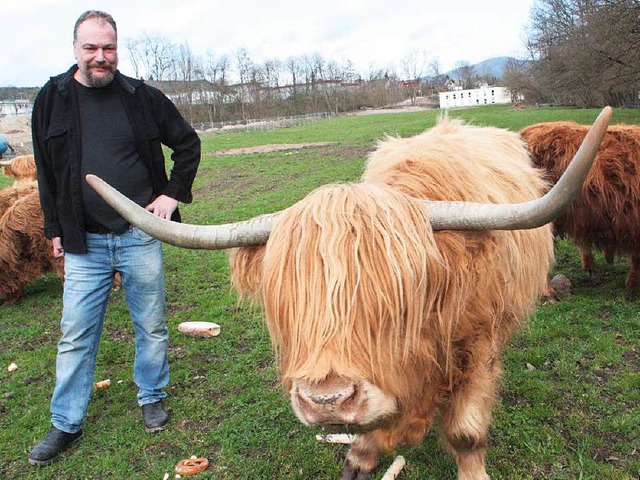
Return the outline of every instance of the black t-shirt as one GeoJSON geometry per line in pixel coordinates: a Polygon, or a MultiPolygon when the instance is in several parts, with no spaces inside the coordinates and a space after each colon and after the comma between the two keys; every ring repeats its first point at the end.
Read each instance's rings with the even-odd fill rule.
{"type": "MultiPolygon", "coordinates": [[[[153,193],[149,173],[139,156],[134,132],[129,122],[121,100],[113,83],[105,87],[95,88],[86,87],[76,82],[80,119],[81,145],[81,173],[83,180],[88,173],[95,174],[139,205],[144,207],[151,201],[153,193]]],[[[102,225],[117,233],[123,233],[130,225],[92,189],[86,182],[82,181],[82,193],[86,226],[102,225]]]]}

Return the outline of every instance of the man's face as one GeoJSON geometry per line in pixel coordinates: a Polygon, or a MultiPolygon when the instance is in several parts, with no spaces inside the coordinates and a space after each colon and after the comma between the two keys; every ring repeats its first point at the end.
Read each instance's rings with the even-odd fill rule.
{"type": "Polygon", "coordinates": [[[108,85],[113,80],[118,63],[116,34],[113,28],[109,23],[102,20],[93,18],[82,22],[78,28],[74,45],[74,53],[79,68],[75,75],[76,80],[88,87],[102,87],[108,85]]]}

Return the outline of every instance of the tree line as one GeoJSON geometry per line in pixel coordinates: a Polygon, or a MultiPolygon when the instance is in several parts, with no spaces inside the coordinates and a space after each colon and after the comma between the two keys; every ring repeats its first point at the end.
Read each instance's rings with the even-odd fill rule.
{"type": "Polygon", "coordinates": [[[369,71],[366,75],[356,72],[352,62],[339,63],[325,58],[317,53],[281,59],[272,59],[261,62],[255,62],[245,48],[240,48],[231,54],[217,55],[210,51],[203,55],[196,55],[187,43],[177,44],[162,36],[144,34],[139,38],[125,40],[125,46],[136,77],[142,78],[169,94],[190,121],[197,122],[212,122],[299,115],[321,112],[336,113],[393,104],[408,99],[414,102],[419,96],[439,90],[445,82],[444,76],[430,74],[438,68],[436,63],[427,66],[425,54],[410,52],[402,59],[399,73],[390,68],[369,71]],[[421,81],[428,75],[432,78],[428,81],[421,81]],[[406,82],[405,78],[418,81],[406,82]]]}
{"type": "Polygon", "coordinates": [[[586,107],[596,107],[607,105],[622,107],[640,107],[640,0],[537,0],[532,8],[527,46],[530,57],[528,61],[514,61],[506,68],[502,81],[512,91],[523,95],[527,102],[586,107]]]}

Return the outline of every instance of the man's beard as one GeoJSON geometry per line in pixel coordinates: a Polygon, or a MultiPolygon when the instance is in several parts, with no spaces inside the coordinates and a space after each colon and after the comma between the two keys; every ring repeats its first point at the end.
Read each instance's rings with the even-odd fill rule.
{"type": "Polygon", "coordinates": [[[104,87],[110,84],[113,80],[115,76],[115,68],[103,77],[96,77],[93,73],[88,64],[82,73],[85,79],[90,87],[97,88],[104,87]]]}

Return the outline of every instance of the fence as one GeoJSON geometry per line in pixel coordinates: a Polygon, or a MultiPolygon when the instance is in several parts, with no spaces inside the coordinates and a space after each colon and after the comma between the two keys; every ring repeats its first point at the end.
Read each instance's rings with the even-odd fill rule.
{"type": "Polygon", "coordinates": [[[332,112],[320,112],[320,113],[283,117],[276,117],[264,119],[253,119],[224,122],[212,122],[192,124],[195,129],[202,132],[219,133],[230,130],[265,131],[301,125],[309,123],[334,116],[332,112]]]}

